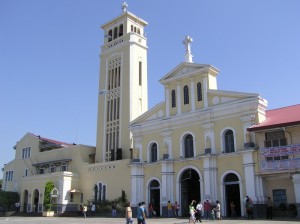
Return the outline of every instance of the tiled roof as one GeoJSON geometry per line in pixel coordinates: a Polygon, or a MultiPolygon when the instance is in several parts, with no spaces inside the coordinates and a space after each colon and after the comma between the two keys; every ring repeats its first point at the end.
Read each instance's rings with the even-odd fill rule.
{"type": "Polygon", "coordinates": [[[50,139],[42,137],[41,136],[30,133],[32,135],[40,139],[41,140],[46,141],[50,143],[56,144],[57,145],[61,145],[61,147],[68,147],[73,145],[75,144],[73,144],[62,142],[55,140],[50,139]]]}
{"type": "Polygon", "coordinates": [[[285,127],[289,126],[298,125],[300,124],[300,104],[296,105],[275,109],[266,111],[266,119],[262,122],[247,129],[249,131],[255,131],[269,129],[281,127],[285,127]]]}

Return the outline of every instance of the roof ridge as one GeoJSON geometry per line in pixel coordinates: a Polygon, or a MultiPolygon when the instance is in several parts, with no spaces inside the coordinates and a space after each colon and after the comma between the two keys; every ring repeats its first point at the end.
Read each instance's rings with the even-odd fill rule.
{"type": "Polygon", "coordinates": [[[281,107],[268,110],[266,111],[271,111],[284,109],[292,107],[300,106],[300,104],[297,104],[293,105],[285,106],[281,107]]]}
{"type": "Polygon", "coordinates": [[[40,139],[53,142],[64,145],[69,146],[75,145],[73,144],[75,143],[68,143],[60,141],[53,139],[43,137],[39,135],[34,134],[30,132],[27,132],[30,134],[40,139]]]}

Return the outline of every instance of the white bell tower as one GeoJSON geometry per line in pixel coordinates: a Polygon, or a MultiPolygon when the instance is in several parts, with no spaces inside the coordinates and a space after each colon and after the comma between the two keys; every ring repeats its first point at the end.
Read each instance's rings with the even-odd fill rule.
{"type": "Polygon", "coordinates": [[[127,10],[128,6],[125,1],[122,5],[122,10],[121,15],[101,26],[104,31],[104,43],[101,48],[100,65],[100,75],[98,105],[97,138],[95,160],[98,162],[126,159],[131,158],[132,145],[131,134],[128,128],[130,122],[148,110],[147,64],[147,40],[144,34],[144,29],[147,24],[147,22],[131,13],[127,10]]]}

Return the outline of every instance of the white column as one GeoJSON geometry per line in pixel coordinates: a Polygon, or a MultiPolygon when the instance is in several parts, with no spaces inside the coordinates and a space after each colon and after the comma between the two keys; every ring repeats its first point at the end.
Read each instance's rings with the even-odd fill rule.
{"type": "Polygon", "coordinates": [[[208,88],[208,81],[207,77],[204,77],[203,80],[203,94],[204,108],[207,108],[208,106],[208,98],[207,94],[208,88]]]}
{"type": "Polygon", "coordinates": [[[181,113],[181,87],[179,82],[177,82],[177,114],[180,115],[181,113]]]}
{"type": "Polygon", "coordinates": [[[218,184],[217,176],[216,157],[211,155],[208,156],[203,158],[203,162],[204,180],[204,199],[207,199],[213,201],[211,202],[215,202],[218,198],[217,191],[217,182],[218,184]]]}
{"type": "Polygon", "coordinates": [[[192,77],[190,80],[190,88],[191,92],[190,90],[191,98],[191,110],[192,112],[195,111],[195,91],[194,84],[194,80],[192,77]]]}
{"type": "Polygon", "coordinates": [[[295,174],[291,176],[293,177],[294,188],[295,195],[297,210],[297,218],[300,218],[300,174],[295,174]]]}
{"type": "Polygon", "coordinates": [[[173,161],[167,160],[166,160],[162,161],[161,171],[162,173],[162,185],[161,189],[162,189],[161,193],[161,197],[162,201],[161,200],[161,205],[166,205],[169,200],[172,202],[174,201],[174,196],[173,198],[174,192],[174,172],[173,161]]]}
{"type": "Polygon", "coordinates": [[[165,90],[166,105],[166,117],[169,117],[170,115],[170,91],[168,87],[166,87],[165,90]]]}
{"type": "Polygon", "coordinates": [[[140,163],[133,163],[131,166],[131,202],[133,207],[138,207],[138,203],[142,201],[144,201],[144,193],[143,195],[144,189],[144,176],[143,165],[140,163]]]}
{"type": "Polygon", "coordinates": [[[247,195],[251,198],[256,205],[257,199],[256,200],[255,186],[255,180],[254,165],[253,154],[253,150],[243,151],[243,162],[245,181],[246,195],[247,195]]]}

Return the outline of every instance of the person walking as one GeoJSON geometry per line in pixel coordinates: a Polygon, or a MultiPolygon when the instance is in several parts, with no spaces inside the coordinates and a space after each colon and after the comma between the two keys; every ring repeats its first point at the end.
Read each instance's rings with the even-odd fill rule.
{"type": "Polygon", "coordinates": [[[93,203],[91,207],[91,216],[95,216],[96,208],[95,203],[93,203]]]}
{"type": "Polygon", "coordinates": [[[145,204],[144,202],[140,202],[138,205],[140,206],[137,209],[137,223],[140,224],[145,224],[146,214],[144,206],[145,204]]]}
{"type": "Polygon", "coordinates": [[[174,208],[174,213],[176,217],[178,217],[180,206],[177,202],[178,201],[175,201],[174,208]]]}
{"type": "Polygon", "coordinates": [[[152,218],[153,214],[153,204],[150,202],[148,206],[148,217],[151,218],[152,218]]]}
{"type": "Polygon", "coordinates": [[[230,204],[231,213],[231,217],[233,218],[237,218],[236,211],[236,206],[234,202],[232,200],[230,204]]]}
{"type": "Polygon", "coordinates": [[[197,210],[196,215],[196,222],[199,221],[197,222],[202,222],[202,220],[201,220],[203,205],[202,207],[201,201],[199,201],[196,207],[196,212],[197,210]]]}
{"type": "Polygon", "coordinates": [[[170,201],[168,201],[167,208],[168,212],[168,216],[170,219],[173,215],[171,214],[173,213],[172,209],[172,205],[170,201]]]}
{"type": "Polygon", "coordinates": [[[204,208],[204,219],[210,219],[211,211],[211,205],[209,201],[210,200],[206,200],[204,203],[203,210],[204,208]]]}
{"type": "Polygon", "coordinates": [[[135,223],[133,221],[132,215],[132,211],[130,202],[129,201],[126,205],[125,214],[126,212],[126,224],[131,224],[135,223]]]}
{"type": "Polygon", "coordinates": [[[116,204],[112,204],[112,217],[116,217],[116,204]]]}
{"type": "Polygon", "coordinates": [[[253,213],[253,208],[252,199],[250,197],[246,196],[247,197],[245,206],[246,208],[247,217],[248,219],[252,219],[254,218],[253,213]]]}
{"type": "Polygon", "coordinates": [[[216,209],[215,207],[216,213],[216,218],[219,222],[221,219],[221,214],[220,207],[221,209],[220,204],[220,203],[217,199],[216,204],[216,209]]]}
{"type": "Polygon", "coordinates": [[[194,224],[195,224],[196,219],[195,216],[196,211],[194,207],[194,203],[197,201],[193,200],[192,200],[191,204],[189,206],[189,214],[190,212],[189,224],[193,223],[194,224]]]}
{"type": "Polygon", "coordinates": [[[86,219],[87,215],[87,206],[85,203],[83,206],[83,211],[84,219],[86,219]]]}
{"type": "Polygon", "coordinates": [[[268,197],[267,206],[267,219],[272,219],[273,207],[273,203],[270,197],[268,197]]]}

